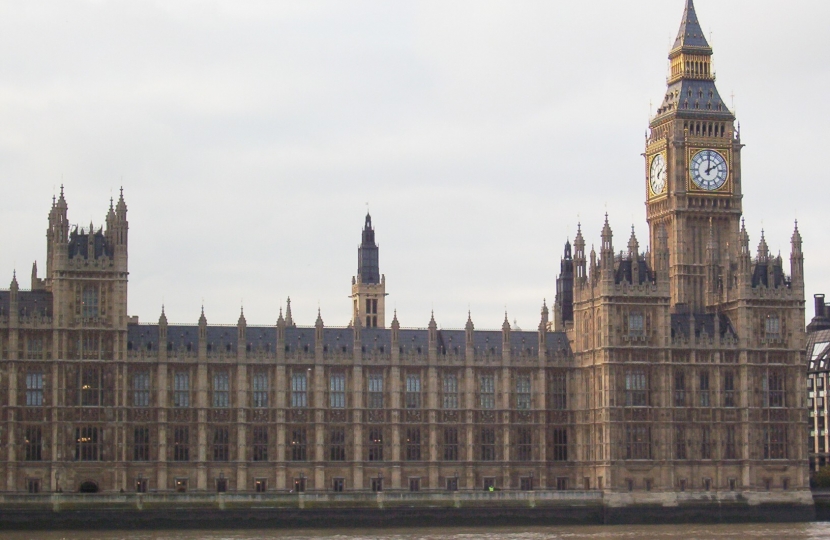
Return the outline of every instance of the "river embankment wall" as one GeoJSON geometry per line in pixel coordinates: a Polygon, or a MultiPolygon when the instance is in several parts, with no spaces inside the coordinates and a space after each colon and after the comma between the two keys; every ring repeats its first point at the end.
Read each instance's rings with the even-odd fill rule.
{"type": "Polygon", "coordinates": [[[810,492],[772,493],[768,492],[686,493],[607,493],[596,491],[458,492],[315,493],[246,493],[48,494],[0,494],[0,530],[47,529],[87,529],[241,528],[308,527],[314,528],[353,527],[479,525],[519,525],[723,522],[802,522],[816,520],[816,507],[830,518],[830,493],[815,506],[810,492]]]}

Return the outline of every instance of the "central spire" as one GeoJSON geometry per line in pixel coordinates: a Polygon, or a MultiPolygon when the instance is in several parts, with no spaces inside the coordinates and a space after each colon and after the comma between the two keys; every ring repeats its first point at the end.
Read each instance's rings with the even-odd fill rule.
{"type": "Polygon", "coordinates": [[[711,49],[705,37],[696,14],[693,0],[687,0],[679,31],[672,49],[685,48],[708,49],[711,53],[711,49]]]}
{"type": "Polygon", "coordinates": [[[362,232],[362,241],[359,247],[358,254],[358,281],[362,283],[376,284],[380,282],[379,267],[379,252],[378,247],[375,242],[375,235],[371,220],[371,215],[366,213],[364,228],[362,232]]]}

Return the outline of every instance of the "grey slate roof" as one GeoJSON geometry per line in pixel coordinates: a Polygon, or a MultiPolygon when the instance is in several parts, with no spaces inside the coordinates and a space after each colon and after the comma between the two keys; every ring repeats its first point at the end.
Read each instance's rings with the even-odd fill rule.
{"type": "MultiPolygon", "coordinates": [[[[379,328],[367,328],[361,330],[361,343],[363,352],[389,353],[391,349],[391,330],[379,328]]],[[[352,329],[344,329],[343,333],[352,333],[352,329]]]]}
{"type": "Polygon", "coordinates": [[[755,265],[752,280],[752,286],[757,287],[761,285],[765,287],[778,287],[786,284],[786,278],[784,274],[783,269],[780,265],[774,264],[773,267],[773,277],[774,283],[770,285],[769,280],[768,267],[770,263],[759,263],[755,265]]]}
{"type": "Polygon", "coordinates": [[[440,352],[451,354],[465,354],[466,348],[466,331],[462,330],[441,330],[438,334],[438,347],[440,352]]]}
{"type": "Polygon", "coordinates": [[[275,351],[277,339],[276,328],[272,326],[248,326],[246,330],[246,346],[252,351],[264,351],[268,352],[275,351]]]}
{"type": "Polygon", "coordinates": [[[629,259],[623,259],[618,262],[617,269],[615,275],[615,283],[619,284],[623,282],[627,282],[636,285],[647,283],[653,283],[655,279],[653,273],[648,266],[647,262],[643,256],[639,256],[637,276],[633,276],[633,261],[629,259]]]}
{"type": "MultiPolygon", "coordinates": [[[[207,326],[206,330],[208,351],[223,351],[227,353],[235,353],[238,340],[238,330],[236,326],[207,326]]],[[[168,332],[169,335],[169,327],[168,332]]]]}
{"type": "Polygon", "coordinates": [[[285,329],[285,343],[286,351],[294,351],[313,352],[315,343],[315,327],[290,327],[285,329]]]}
{"type": "MultiPolygon", "coordinates": [[[[174,350],[184,349],[186,351],[190,345],[190,350],[195,351],[198,346],[198,326],[194,325],[168,325],[167,337],[169,342],[174,350]]],[[[129,335],[129,327],[128,328],[129,335]]]]}
{"type": "MultiPolygon", "coordinates": [[[[127,332],[127,346],[128,350],[148,350],[156,351],[159,347],[158,339],[159,335],[158,325],[153,324],[151,325],[128,325],[127,332]]],[[[169,336],[169,328],[168,333],[169,336]]]]}
{"type": "MultiPolygon", "coordinates": [[[[42,290],[34,291],[28,291],[18,290],[18,314],[25,317],[27,316],[52,317],[52,296],[51,292],[42,290]]],[[[8,314],[10,310],[11,294],[9,290],[0,291],[0,314],[8,314]]]]}
{"type": "Polygon", "coordinates": [[[399,345],[402,353],[427,354],[428,352],[428,329],[401,329],[399,332],[399,345]]]}
{"type": "MultiPolygon", "coordinates": [[[[672,337],[689,337],[691,313],[678,313],[676,314],[671,314],[671,333],[672,337]]],[[[695,322],[695,335],[698,337],[705,332],[708,336],[715,336],[715,314],[700,314],[694,314],[695,322]]],[[[720,320],[720,335],[722,338],[728,336],[734,338],[738,337],[728,317],[723,314],[719,314],[720,320]]]]}
{"type": "Polygon", "coordinates": [[[673,46],[673,50],[679,47],[709,48],[709,45],[700,26],[694,7],[693,0],[687,0],[686,6],[676,40],[673,46]]]}
{"type": "MultiPolygon", "coordinates": [[[[128,350],[144,350],[155,351],[161,346],[167,346],[169,350],[197,350],[199,327],[195,325],[168,325],[168,344],[159,344],[159,328],[157,324],[130,324],[127,329],[128,350]]],[[[236,326],[210,326],[206,328],[209,350],[235,353],[238,345],[238,330],[236,326]]],[[[275,326],[247,326],[246,331],[246,351],[275,351],[277,343],[275,326]]],[[[364,353],[388,354],[391,350],[391,329],[367,328],[361,330],[361,348],[364,353]]],[[[323,344],[325,352],[351,352],[354,346],[354,330],[350,328],[323,328],[323,344]]],[[[298,351],[314,352],[316,328],[312,327],[287,327],[285,331],[285,345],[288,352],[298,351]]],[[[428,329],[401,329],[399,336],[400,353],[428,355],[428,329]]],[[[438,330],[438,354],[466,354],[466,332],[462,330],[438,330]]],[[[474,336],[475,351],[480,354],[502,354],[502,331],[475,331],[474,336]]],[[[538,333],[534,331],[512,331],[510,335],[511,352],[533,354],[538,353],[538,333]]],[[[546,336],[546,343],[551,352],[566,352],[570,349],[565,333],[549,332],[546,336]]]]}
{"type": "Polygon", "coordinates": [[[323,340],[324,348],[330,351],[347,352],[352,350],[354,343],[354,334],[352,328],[324,328],[323,335],[323,340]]]}
{"type": "Polygon", "coordinates": [[[713,117],[724,120],[730,120],[734,117],[719,94],[714,81],[702,79],[684,79],[677,81],[668,86],[663,102],[657,112],[658,116],[666,112],[676,111],[686,116],[693,116],[697,114],[705,114],[707,118],[713,117]],[[717,109],[720,104],[720,110],[717,109]]]}
{"type": "Polygon", "coordinates": [[[68,255],[70,259],[77,257],[98,259],[103,256],[113,257],[113,248],[101,230],[96,232],[80,230],[76,227],[70,234],[68,246],[68,255]],[[93,234],[93,243],[92,250],[90,253],[90,246],[89,235],[93,234]]]}

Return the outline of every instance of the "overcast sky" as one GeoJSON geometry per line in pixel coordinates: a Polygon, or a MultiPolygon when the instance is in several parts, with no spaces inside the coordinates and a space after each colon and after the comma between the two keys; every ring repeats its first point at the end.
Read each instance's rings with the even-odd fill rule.
{"type": "MultiPolygon", "coordinates": [[[[318,306],[327,325],[346,325],[350,317],[350,286],[367,202],[375,224],[390,311],[396,307],[402,326],[426,326],[432,308],[442,328],[462,327],[470,308],[477,328],[500,328],[505,308],[522,329],[535,329],[543,297],[552,303],[563,244],[581,220],[588,244],[598,243],[604,212],[609,212],[617,251],[625,246],[633,223],[644,250],[647,243],[643,149],[649,115],[665,93],[667,54],[678,29],[685,0],[350,2],[121,2],[60,0],[53,2],[0,1],[0,279],[7,284],[15,267],[26,289],[33,260],[45,269],[45,233],[52,196],[64,183],[71,223],[102,225],[111,198],[122,184],[129,210],[130,312],[145,322],[156,322],[163,302],[171,323],[196,323],[203,302],[209,323],[235,324],[242,303],[249,324],[273,324],[289,294],[298,324],[313,324],[318,306]]],[[[764,227],[770,248],[788,258],[795,217],[804,238],[809,318],[813,316],[812,293],[830,292],[830,250],[827,243],[830,56],[826,28],[830,1],[696,0],[697,13],[713,47],[718,90],[735,107],[742,126],[744,209],[753,250],[764,227]]]]}

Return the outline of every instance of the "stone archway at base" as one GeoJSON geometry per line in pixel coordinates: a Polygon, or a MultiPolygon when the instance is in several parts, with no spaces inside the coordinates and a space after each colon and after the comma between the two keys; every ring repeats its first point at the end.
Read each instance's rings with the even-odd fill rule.
{"type": "Polygon", "coordinates": [[[93,481],[89,480],[82,483],[79,488],[79,493],[97,493],[99,490],[98,484],[93,481]]]}

